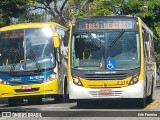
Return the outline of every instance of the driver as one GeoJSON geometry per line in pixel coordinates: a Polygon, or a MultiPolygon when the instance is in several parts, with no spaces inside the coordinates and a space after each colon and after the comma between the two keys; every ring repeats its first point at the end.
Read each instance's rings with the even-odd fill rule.
{"type": "Polygon", "coordinates": [[[83,51],[83,60],[86,59],[90,59],[92,56],[91,50],[87,48],[83,51]]]}

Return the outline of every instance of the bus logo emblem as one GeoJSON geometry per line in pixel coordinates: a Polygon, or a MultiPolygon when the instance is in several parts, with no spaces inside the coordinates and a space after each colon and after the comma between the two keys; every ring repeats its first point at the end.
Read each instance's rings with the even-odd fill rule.
{"type": "Polygon", "coordinates": [[[107,87],[107,84],[105,82],[104,87],[107,87]]]}

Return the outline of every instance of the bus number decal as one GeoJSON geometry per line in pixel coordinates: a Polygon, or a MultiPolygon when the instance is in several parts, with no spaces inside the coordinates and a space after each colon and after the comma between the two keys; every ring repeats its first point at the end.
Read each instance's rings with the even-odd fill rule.
{"type": "Polygon", "coordinates": [[[122,85],[129,84],[128,81],[117,81],[117,85],[122,85]]]}

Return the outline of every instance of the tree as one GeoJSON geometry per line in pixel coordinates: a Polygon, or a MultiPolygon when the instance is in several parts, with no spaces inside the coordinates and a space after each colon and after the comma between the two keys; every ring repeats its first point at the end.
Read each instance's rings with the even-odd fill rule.
{"type": "Polygon", "coordinates": [[[160,0],[133,0],[135,1],[131,0],[129,0],[123,4],[122,9],[124,14],[129,14],[138,16],[153,30],[154,34],[155,41],[156,43],[155,45],[156,49],[156,53],[157,63],[160,63],[160,0]]]}
{"type": "Polygon", "coordinates": [[[66,23],[65,19],[63,15],[63,11],[65,6],[68,1],[69,0],[30,0],[33,2],[30,2],[30,6],[28,8],[28,12],[29,12],[36,9],[41,9],[45,10],[46,13],[50,14],[54,17],[55,21],[63,25],[67,24],[66,23]]]}
{"type": "Polygon", "coordinates": [[[9,25],[11,23],[10,18],[13,17],[18,17],[24,13],[27,3],[28,5],[29,0],[2,0],[4,1],[0,1],[0,10],[1,20],[0,18],[1,23],[0,26],[9,25]]]}
{"type": "Polygon", "coordinates": [[[32,0],[32,1],[29,8],[28,7],[28,11],[31,11],[37,9],[44,9],[47,13],[52,15],[54,17],[54,21],[59,23],[65,26],[72,17],[82,17],[90,15],[105,15],[112,14],[113,12],[111,6],[108,5],[111,3],[104,1],[106,0],[32,0]]]}
{"type": "Polygon", "coordinates": [[[0,3],[0,26],[7,25],[11,23],[10,20],[12,17],[20,19],[19,20],[19,22],[40,21],[44,21],[45,14],[50,14],[52,17],[51,21],[52,20],[61,24],[65,26],[69,25],[68,24],[68,21],[72,19],[72,18],[92,16],[99,15],[108,15],[115,14],[130,15],[139,16],[154,32],[155,38],[157,43],[156,46],[156,50],[158,58],[157,58],[160,62],[160,8],[160,0],[5,0],[1,0],[0,3]],[[32,11],[37,9],[42,9],[45,11],[40,14],[33,13],[32,11]]]}

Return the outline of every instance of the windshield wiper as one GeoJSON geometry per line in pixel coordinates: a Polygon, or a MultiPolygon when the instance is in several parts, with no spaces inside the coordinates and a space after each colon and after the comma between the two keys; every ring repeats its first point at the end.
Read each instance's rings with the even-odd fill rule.
{"type": "MultiPolygon", "coordinates": [[[[42,70],[39,64],[33,51],[34,50],[30,50],[31,55],[31,59],[35,64],[35,65],[39,72],[42,70]]],[[[19,52],[18,51],[14,52],[16,53],[14,59],[13,60],[13,64],[11,65],[10,74],[13,74],[14,71],[16,66],[18,63],[16,63],[16,61],[19,56],[19,52]]]]}
{"type": "Polygon", "coordinates": [[[111,48],[119,39],[123,34],[123,33],[126,31],[122,29],[113,41],[109,44],[109,48],[111,48]]]}
{"type": "Polygon", "coordinates": [[[12,74],[14,72],[15,68],[18,63],[16,63],[16,61],[19,56],[18,50],[14,53],[16,53],[14,59],[13,60],[13,64],[11,65],[10,74],[12,74]]]}
{"type": "Polygon", "coordinates": [[[31,56],[31,60],[35,63],[35,65],[39,72],[42,70],[38,62],[38,60],[37,60],[35,55],[32,49],[30,49],[31,56]]]}
{"type": "Polygon", "coordinates": [[[96,46],[96,47],[101,48],[101,47],[98,43],[96,38],[94,38],[92,34],[88,31],[86,31],[86,32],[89,36],[96,46]]]}

